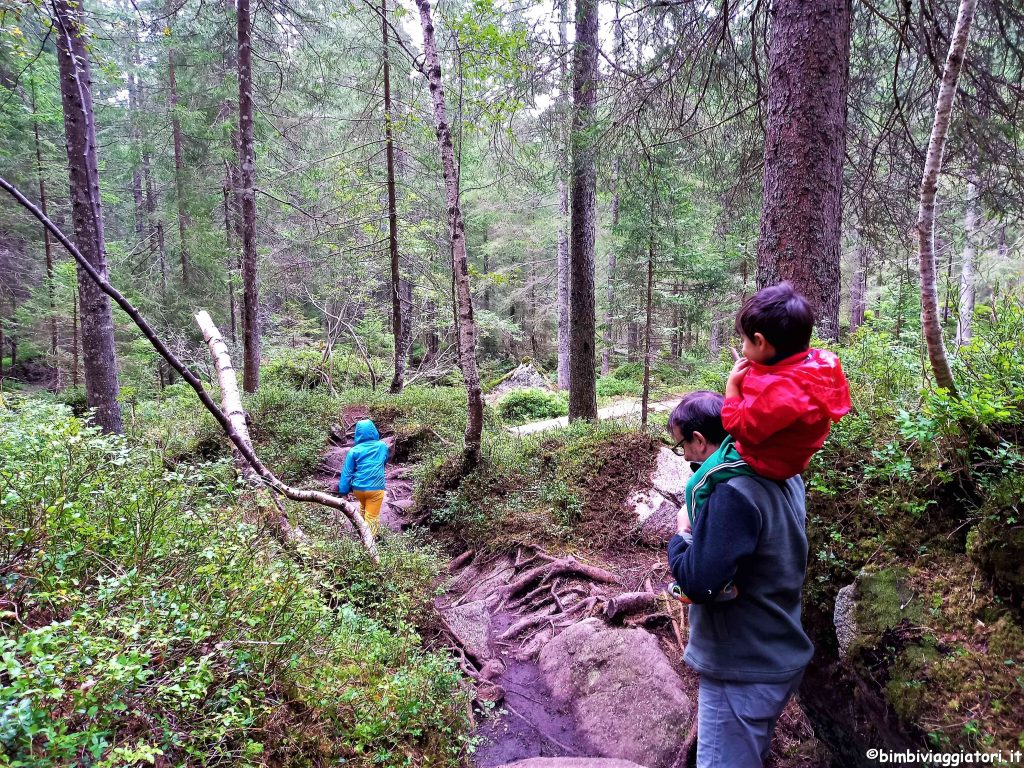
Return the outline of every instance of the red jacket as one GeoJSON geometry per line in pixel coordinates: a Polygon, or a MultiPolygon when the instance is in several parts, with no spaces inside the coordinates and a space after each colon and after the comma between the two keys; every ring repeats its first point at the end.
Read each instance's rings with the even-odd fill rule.
{"type": "Polygon", "coordinates": [[[806,470],[812,456],[824,444],[833,423],[851,410],[851,403],[848,384],[837,356],[828,350],[809,349],[769,366],[751,362],[749,371],[743,379],[741,397],[726,398],[721,414],[724,427],[734,437],[739,454],[758,474],[774,480],[783,480],[806,470]]]}

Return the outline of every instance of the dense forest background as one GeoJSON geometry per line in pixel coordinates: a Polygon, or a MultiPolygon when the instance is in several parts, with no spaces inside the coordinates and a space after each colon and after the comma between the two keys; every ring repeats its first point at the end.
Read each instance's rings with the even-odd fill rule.
{"type": "Polygon", "coordinates": [[[440,638],[431,597],[447,560],[465,550],[493,553],[524,546],[585,554],[611,568],[622,552],[657,553],[659,542],[638,542],[617,512],[657,454],[663,426],[653,404],[694,388],[721,390],[731,363],[736,309],[760,286],[789,278],[811,299],[818,317],[816,344],[838,351],[852,384],[854,406],[808,472],[811,550],[805,619],[820,651],[800,702],[814,729],[794,732],[783,765],[857,765],[866,745],[1007,748],[1022,746],[1024,548],[1021,428],[1024,397],[1024,159],[1021,145],[1024,9],[1012,0],[649,2],[619,0],[384,2],[0,1],[0,172],[54,227],[5,194],[0,206],[0,518],[3,525],[0,765],[317,764],[341,757],[384,765],[460,764],[481,742],[463,675],[440,638]],[[386,426],[416,478],[409,502],[419,533],[384,535],[368,559],[328,512],[362,522],[342,501],[324,504],[323,457],[356,412],[386,426]],[[219,424],[194,396],[204,383],[216,402],[227,389],[194,315],[207,310],[239,372],[247,418],[219,424]],[[836,639],[836,593],[851,583],[859,596],[857,639],[836,639]],[[58,240],[58,229],[125,300],[112,303],[58,240]],[[573,424],[553,436],[514,437],[508,427],[568,415],[573,424]],[[595,422],[599,408],[636,402],[640,424],[595,422]],[[612,505],[599,505],[590,490],[600,474],[612,505]],[[248,445],[266,464],[266,474],[240,458],[248,445]],[[163,350],[138,330],[143,316],[163,350]]]}

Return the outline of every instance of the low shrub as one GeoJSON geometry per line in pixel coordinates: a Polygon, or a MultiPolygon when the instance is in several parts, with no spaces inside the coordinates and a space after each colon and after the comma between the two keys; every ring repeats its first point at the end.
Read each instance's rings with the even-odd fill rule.
{"type": "Polygon", "coordinates": [[[469,725],[457,668],[448,655],[425,652],[414,628],[438,565],[433,552],[404,537],[384,538],[380,570],[353,548],[338,543],[296,559],[283,554],[261,523],[263,516],[251,493],[235,487],[235,474],[228,461],[180,466],[168,473],[160,454],[86,427],[63,406],[11,398],[0,410],[0,550],[4,576],[0,586],[0,765],[35,767],[81,764],[104,766],[152,764],[229,766],[347,764],[356,766],[459,765],[466,754],[469,725]],[[401,595],[401,579],[412,585],[412,595],[401,595]]]}
{"type": "Polygon", "coordinates": [[[549,392],[539,389],[524,389],[513,391],[503,397],[498,403],[497,410],[500,416],[508,423],[517,425],[542,420],[557,418],[568,414],[568,395],[563,392],[549,392]]]}

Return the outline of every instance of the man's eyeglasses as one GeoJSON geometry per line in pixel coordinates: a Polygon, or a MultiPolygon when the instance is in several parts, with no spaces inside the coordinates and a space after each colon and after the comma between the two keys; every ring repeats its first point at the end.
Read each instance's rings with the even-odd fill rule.
{"type": "Polygon", "coordinates": [[[676,443],[671,447],[671,451],[677,456],[684,457],[685,453],[685,450],[683,446],[686,441],[685,438],[676,443]]]}

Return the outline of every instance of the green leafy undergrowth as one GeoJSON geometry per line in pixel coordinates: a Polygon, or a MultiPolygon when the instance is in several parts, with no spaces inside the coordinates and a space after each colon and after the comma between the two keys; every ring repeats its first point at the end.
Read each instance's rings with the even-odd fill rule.
{"type": "MultiPolygon", "coordinates": [[[[332,395],[325,388],[303,389],[272,382],[261,385],[259,391],[243,400],[249,416],[251,435],[261,459],[286,482],[300,483],[315,472],[327,447],[331,428],[340,422],[346,409],[358,405],[382,425],[387,423],[400,437],[426,444],[452,445],[461,441],[466,422],[466,395],[462,388],[411,386],[395,396],[384,389],[351,388],[332,395]]],[[[159,400],[148,401],[139,406],[140,422],[139,437],[163,446],[168,456],[183,461],[206,460],[229,456],[229,445],[219,426],[198,401],[191,389],[180,383],[165,389],[159,400]]],[[[218,401],[220,397],[214,389],[211,395],[218,401]]]]}
{"type": "Polygon", "coordinates": [[[535,421],[545,420],[562,417],[568,414],[568,394],[563,392],[550,392],[539,389],[524,389],[511,391],[499,401],[497,408],[498,413],[507,424],[514,425],[520,425],[535,421]]]}
{"type": "Polygon", "coordinates": [[[160,454],[86,428],[63,407],[25,399],[0,408],[0,696],[0,765],[310,765],[347,761],[354,765],[457,765],[467,747],[466,707],[452,660],[424,650],[414,629],[424,599],[402,599],[394,580],[406,578],[422,594],[438,569],[435,556],[404,537],[384,537],[381,570],[343,543],[286,556],[264,529],[252,495],[239,490],[228,462],[184,465],[169,473],[160,454]]]}

